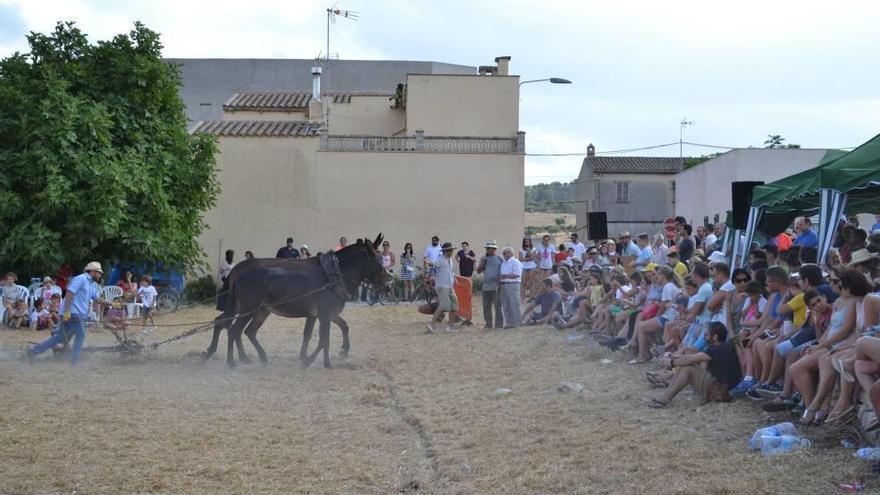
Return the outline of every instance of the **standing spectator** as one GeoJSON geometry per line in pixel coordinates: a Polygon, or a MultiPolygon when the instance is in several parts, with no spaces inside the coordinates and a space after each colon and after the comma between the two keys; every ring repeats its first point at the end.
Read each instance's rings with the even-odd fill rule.
{"type": "Polygon", "coordinates": [[[454,291],[454,274],[452,256],[454,249],[450,242],[445,242],[441,248],[441,256],[439,260],[434,263],[436,269],[435,288],[437,293],[438,303],[438,307],[434,314],[431,322],[427,326],[428,333],[435,333],[434,326],[442,321],[444,313],[448,313],[448,323],[445,330],[450,333],[454,333],[458,331],[455,325],[457,310],[458,312],[458,301],[454,291]]]}
{"type": "Polygon", "coordinates": [[[285,259],[294,259],[299,258],[300,254],[298,249],[294,245],[294,239],[290,236],[286,241],[286,245],[279,248],[276,254],[276,258],[285,259]]]}
{"type": "Polygon", "coordinates": [[[403,283],[404,293],[405,300],[410,300],[414,289],[413,285],[413,281],[415,278],[415,260],[412,243],[407,242],[404,247],[403,253],[400,256],[400,261],[401,267],[400,278],[403,283]]]}
{"type": "MultiPolygon", "coordinates": [[[[229,286],[228,278],[233,268],[234,252],[233,250],[226,250],[225,254],[225,258],[221,263],[218,270],[218,278],[222,284],[216,298],[216,309],[220,311],[224,311],[228,300],[229,286]]],[[[140,289],[138,289],[136,294],[140,294],[140,289]]],[[[142,277],[142,281],[147,277],[142,277]]]]}
{"type": "Polygon", "coordinates": [[[245,251],[244,256],[244,257],[246,261],[249,260],[254,259],[254,255],[252,251],[248,250],[249,251],[245,251]]]}
{"type": "MultiPolygon", "coordinates": [[[[142,275],[140,287],[138,290],[138,299],[139,299],[144,311],[143,318],[143,324],[146,325],[148,320],[151,324],[155,324],[153,313],[156,305],[157,290],[152,284],[152,280],[150,275],[142,275]]],[[[226,252],[230,253],[231,251],[226,252]]]]}
{"type": "Polygon", "coordinates": [[[650,245],[650,239],[648,233],[642,233],[637,235],[638,241],[639,253],[635,261],[634,266],[637,271],[643,271],[647,265],[653,261],[653,251],[650,245]]]}
{"type": "Polygon", "coordinates": [[[551,243],[550,235],[543,235],[541,244],[535,250],[537,257],[538,269],[541,273],[540,278],[541,281],[549,276],[554,264],[554,256],[556,252],[556,248],[551,243]]]}
{"type": "Polygon", "coordinates": [[[579,240],[578,234],[573,232],[570,236],[570,241],[566,245],[566,247],[574,247],[574,256],[577,260],[582,261],[587,248],[579,240]]]}
{"type": "Polygon", "coordinates": [[[800,217],[796,225],[796,229],[798,234],[792,244],[796,246],[818,248],[818,236],[811,228],[811,219],[808,217],[800,217]]]}
{"type": "Polygon", "coordinates": [[[679,232],[680,240],[678,246],[678,255],[681,262],[688,263],[696,248],[694,241],[691,236],[692,234],[692,226],[688,224],[682,224],[679,228],[679,232]]]}
{"type": "Polygon", "coordinates": [[[48,339],[27,351],[27,357],[31,360],[35,356],[59,344],[65,343],[69,335],[73,334],[74,342],[71,357],[71,365],[77,365],[85,338],[85,325],[89,318],[89,311],[92,301],[96,301],[100,305],[109,306],[108,302],[100,298],[95,282],[99,281],[104,273],[99,262],[90,262],[85,268],[84,273],[72,278],[68,286],[63,305],[63,322],[61,328],[48,339]]]}
{"type": "Polygon", "coordinates": [[[8,272],[5,276],[5,283],[0,289],[2,289],[2,303],[5,309],[4,315],[7,319],[12,314],[16,301],[17,289],[16,284],[17,278],[16,274],[12,272],[8,272]]]}
{"type": "Polygon", "coordinates": [[[515,328],[521,325],[521,316],[519,307],[520,287],[522,281],[523,269],[523,265],[517,258],[513,256],[513,248],[508,246],[503,249],[502,254],[505,261],[502,263],[499,277],[501,290],[503,318],[506,325],[504,328],[515,328]]]}
{"type": "Polygon", "coordinates": [[[425,248],[423,256],[423,266],[425,270],[430,272],[433,276],[435,272],[434,265],[442,256],[442,249],[440,245],[440,238],[435,234],[431,239],[431,244],[425,248]]]}
{"type": "Polygon", "coordinates": [[[667,261],[666,257],[668,250],[666,243],[665,233],[661,231],[657,233],[654,237],[652,248],[653,253],[652,258],[652,262],[658,265],[665,265],[667,261]]]}
{"type": "Polygon", "coordinates": [[[299,252],[300,250],[300,259],[306,259],[311,257],[310,248],[305,244],[300,247],[299,252]]]}
{"type": "Polygon", "coordinates": [[[461,249],[458,251],[456,256],[459,264],[459,274],[464,277],[472,277],[476,260],[476,256],[473,250],[469,249],[469,243],[464,240],[461,244],[461,249]]]}
{"type": "Polygon", "coordinates": [[[704,225],[698,225],[696,229],[696,234],[695,232],[694,238],[696,249],[704,249],[704,243],[706,235],[706,231],[704,225]]]}
{"type": "Polygon", "coordinates": [[[531,237],[523,237],[522,244],[518,258],[521,264],[522,272],[520,290],[521,288],[521,297],[525,297],[526,293],[531,294],[533,282],[537,268],[537,258],[531,237]]]}
{"type": "Polygon", "coordinates": [[[396,258],[394,254],[391,250],[389,241],[383,241],[382,246],[382,250],[380,255],[382,259],[382,265],[385,270],[389,272],[393,272],[396,264],[396,258]]]}
{"type": "Polygon", "coordinates": [[[484,322],[484,328],[489,329],[493,328],[493,307],[494,309],[494,328],[499,329],[503,327],[504,323],[504,318],[502,312],[502,297],[500,293],[499,276],[504,259],[496,254],[497,249],[497,245],[494,240],[487,242],[484,246],[486,252],[485,256],[481,258],[477,271],[478,274],[483,274],[483,282],[481,294],[484,322]]]}
{"type": "MultiPolygon", "coordinates": [[[[133,303],[136,298],[138,284],[134,280],[133,273],[127,269],[124,273],[122,278],[117,282],[117,286],[123,290],[122,300],[126,303],[133,303]]],[[[52,281],[48,276],[44,280],[44,288],[46,285],[46,280],[52,281]]],[[[51,297],[51,293],[47,299],[44,294],[44,299],[49,300],[51,297]]]]}
{"type": "Polygon", "coordinates": [[[619,237],[620,243],[622,247],[621,256],[625,257],[629,257],[633,259],[637,258],[640,252],[640,249],[637,244],[633,242],[631,234],[627,231],[622,231],[619,237]]]}
{"type": "Polygon", "coordinates": [[[347,246],[347,239],[345,236],[341,236],[339,240],[339,241],[338,245],[334,247],[334,252],[337,252],[341,250],[347,246]]]}
{"type": "Polygon", "coordinates": [[[718,236],[713,231],[714,226],[710,225],[704,229],[706,233],[703,243],[703,249],[707,256],[710,255],[713,251],[718,250],[717,245],[718,240],[719,240],[718,236]]]}

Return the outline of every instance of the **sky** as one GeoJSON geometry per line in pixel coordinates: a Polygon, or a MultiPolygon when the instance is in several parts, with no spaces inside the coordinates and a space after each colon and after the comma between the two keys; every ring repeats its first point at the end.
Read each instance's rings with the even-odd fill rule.
{"type": "MultiPolygon", "coordinates": [[[[326,7],[358,11],[358,22],[340,20],[331,26],[331,52],[344,59],[427,60],[476,66],[493,64],[495,56],[511,55],[511,72],[526,80],[557,76],[571,80],[573,85],[529,84],[521,88],[520,127],[527,135],[526,184],[572,180],[578,175],[587,145],[592,142],[600,153],[671,143],[676,145],[625,154],[648,156],[678,156],[682,119],[694,122],[683,130],[683,141],[729,147],[762,146],[768,134],[777,134],[806,148],[840,148],[858,146],[880,132],[880,66],[878,62],[880,3],[849,1],[706,2],[698,1],[557,2],[448,0],[441,2],[389,0],[288,0],[136,1],[114,0],[0,0],[0,57],[27,50],[27,32],[50,32],[57,20],[72,20],[95,41],[128,31],[136,19],[162,34],[166,57],[235,58],[313,58],[323,53],[326,41],[326,7]],[[572,156],[532,156],[541,154],[576,154],[572,156]]],[[[684,145],[684,156],[698,156],[724,149],[684,145]]]]}

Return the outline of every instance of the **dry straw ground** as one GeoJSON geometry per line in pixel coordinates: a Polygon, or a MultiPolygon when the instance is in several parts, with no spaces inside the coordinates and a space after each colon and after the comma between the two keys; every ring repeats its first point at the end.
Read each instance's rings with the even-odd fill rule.
{"type": "MultiPolygon", "coordinates": [[[[665,410],[651,410],[643,405],[650,393],[637,370],[614,356],[550,328],[482,331],[472,328],[455,335],[425,335],[423,318],[409,305],[349,309],[345,313],[352,327],[352,358],[334,358],[335,369],[300,369],[296,358],[302,321],[271,318],[260,332],[272,362],[266,367],[256,364],[230,371],[222,358],[203,363],[197,354],[207,346],[207,334],[166,346],[156,353],[134,358],[90,354],[78,369],[48,357],[31,366],[17,359],[14,350],[33,337],[25,332],[0,331],[0,473],[0,493],[333,493],[526,494],[530,493],[639,494],[835,493],[837,482],[864,477],[868,465],[850,458],[851,451],[833,447],[769,459],[745,450],[751,431],[770,420],[751,403],[700,406],[686,393],[665,410]],[[559,393],[555,386],[564,379],[584,384],[583,393],[559,393]],[[492,396],[498,386],[514,390],[509,396],[492,396]]],[[[206,308],[186,310],[165,318],[164,323],[206,320],[216,313],[206,308]]],[[[111,343],[111,336],[99,330],[88,337],[89,344],[111,343]]],[[[172,335],[177,329],[160,329],[154,337],[172,335]]],[[[334,353],[340,342],[338,330],[333,329],[334,353]]]]}

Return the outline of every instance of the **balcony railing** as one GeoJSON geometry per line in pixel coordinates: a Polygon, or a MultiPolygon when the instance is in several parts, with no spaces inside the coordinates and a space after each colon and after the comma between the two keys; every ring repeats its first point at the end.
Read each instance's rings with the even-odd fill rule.
{"type": "Polygon", "coordinates": [[[336,136],[328,135],[325,129],[320,130],[320,151],[368,152],[421,152],[430,153],[521,154],[525,152],[525,132],[519,132],[516,137],[509,138],[503,137],[444,137],[436,136],[426,137],[423,132],[417,130],[414,136],[336,136]]]}

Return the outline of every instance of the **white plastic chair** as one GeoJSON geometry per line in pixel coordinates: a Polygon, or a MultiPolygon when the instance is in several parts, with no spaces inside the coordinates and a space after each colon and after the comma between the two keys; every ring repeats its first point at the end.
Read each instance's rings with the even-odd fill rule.
{"type": "Polygon", "coordinates": [[[29,294],[27,299],[30,312],[34,311],[34,303],[41,294],[42,284],[41,282],[35,282],[28,285],[28,290],[29,294]]]}
{"type": "MultiPolygon", "coordinates": [[[[13,299],[17,301],[17,300],[22,299],[28,301],[30,297],[30,293],[27,287],[16,285],[13,290],[15,293],[13,299]]],[[[6,310],[4,305],[0,303],[0,322],[5,322],[6,315],[5,314],[6,310]]],[[[0,294],[5,298],[6,286],[0,288],[0,294]]]]}
{"type": "MultiPolygon", "coordinates": [[[[106,286],[101,289],[99,293],[101,298],[107,302],[111,302],[118,298],[122,298],[123,294],[122,288],[115,286],[106,286]]],[[[99,322],[103,315],[105,307],[95,311],[95,318],[99,322]]]]}

